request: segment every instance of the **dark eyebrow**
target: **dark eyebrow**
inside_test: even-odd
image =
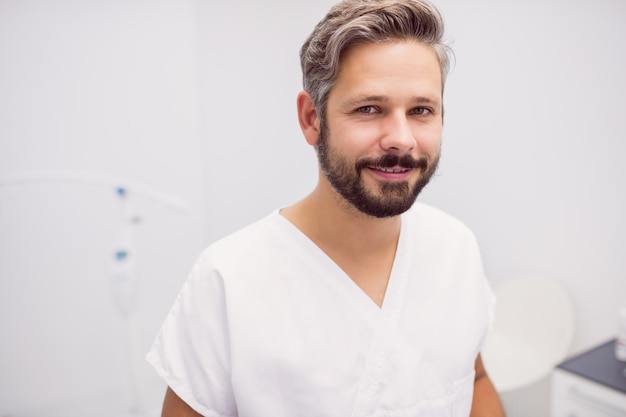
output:
[[[438,99],[434,100],[430,98],[426,97],[417,97],[412,101],[417,105],[427,105],[433,108],[436,112],[442,108],[442,104],[441,100]]]
[[[358,96],[353,99],[348,100],[345,104],[351,107],[356,107],[367,104],[372,103],[383,103],[388,102],[388,98],[381,96]]]
[[[376,95],[371,95],[369,96],[358,96],[345,102],[346,105],[350,107],[356,107],[373,103],[385,103],[389,101],[388,97]],[[427,97],[416,97],[412,100],[414,104],[429,104],[436,107],[441,107],[441,100],[433,100]]]

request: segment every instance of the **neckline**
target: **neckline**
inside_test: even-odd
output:
[[[296,241],[303,251],[301,251],[309,262],[309,266],[319,270],[320,274],[334,289],[340,293],[359,310],[369,318],[375,320],[385,311],[391,309],[397,305],[403,294],[399,287],[404,287],[403,283],[408,262],[407,249],[408,240],[406,234],[406,218],[402,214],[400,232],[392,266],[381,307],[361,289],[339,265],[331,258],[312,240],[289,220],[281,214],[277,209],[274,214],[277,223],[283,231]]]

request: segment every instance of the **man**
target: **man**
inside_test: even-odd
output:
[[[319,183],[309,196],[215,243],[201,254],[147,358],[168,384],[162,416],[318,417],[377,416],[503,416],[501,404],[478,355],[491,320],[492,294],[485,279],[475,238],[459,221],[414,200],[435,171],[439,157],[443,118],[443,88],[448,66],[447,48],[442,44],[443,25],[438,11],[426,0],[347,0],[334,7],[315,29],[301,49],[304,88],[297,100],[299,122],[306,141],[317,150],[320,168]]]

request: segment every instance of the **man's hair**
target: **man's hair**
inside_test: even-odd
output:
[[[427,0],[344,0],[333,7],[317,25],[300,50],[300,56],[304,90],[310,94],[321,122],[324,123],[327,102],[330,91],[338,75],[340,60],[344,52],[353,45],[398,40],[419,42],[433,49],[439,60],[443,88],[450,64],[450,48],[443,43],[444,26],[442,17],[436,7]]]

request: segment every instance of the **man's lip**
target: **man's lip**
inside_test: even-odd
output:
[[[388,180],[405,180],[410,176],[414,169],[400,167],[396,166],[397,167],[386,168],[373,166],[369,166],[368,169],[376,176],[383,179]]]
[[[368,168],[372,170],[378,171],[386,173],[397,173],[395,174],[404,173],[412,170],[410,168],[406,168],[395,166],[397,167],[385,167],[369,166]]]

